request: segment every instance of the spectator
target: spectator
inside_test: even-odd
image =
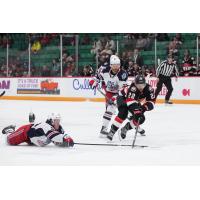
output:
[[[64,76],[68,77],[66,76],[72,76],[72,74],[75,69],[75,64],[72,62],[68,62],[65,68],[64,69]]]
[[[31,49],[34,54],[36,54],[41,48],[41,44],[39,40],[35,40],[35,41],[32,46]]]
[[[116,46],[114,40],[111,39],[110,36],[107,36],[107,42],[105,48],[106,49],[111,50],[114,54],[116,50]]]
[[[179,54],[178,49],[178,44],[176,39],[174,37],[174,40],[170,42],[167,50],[167,55],[171,55],[174,59],[176,62],[178,59]]]
[[[68,53],[64,53],[63,56],[63,62],[64,64],[69,62],[73,62],[75,60],[72,58],[73,57],[68,54]]]
[[[152,70],[147,66],[146,65],[144,72],[144,76],[147,77],[152,77],[154,75]]]
[[[52,62],[52,76],[60,76],[60,64],[57,59],[53,59]]]
[[[2,46],[2,35],[0,33],[0,46]]]
[[[50,77],[51,76],[51,72],[47,66],[45,64],[42,68],[41,76],[44,77]]]
[[[193,57],[190,55],[190,51],[186,49],[184,53],[184,57],[182,61],[182,68],[180,70],[180,75],[185,76],[193,76],[195,74],[196,70],[196,63],[194,57]]]
[[[37,76],[36,68],[33,66],[31,66],[30,71],[30,76],[33,77]]]
[[[122,52],[121,59],[120,58],[121,62],[121,65],[124,70],[127,70],[128,69],[129,59],[127,57],[127,52]]]
[[[177,43],[181,45],[183,42],[182,36],[181,33],[176,33],[176,34],[175,38]]]
[[[89,36],[89,34],[84,34],[84,36],[83,36],[81,44],[84,45],[90,45],[91,44],[91,40]]]
[[[7,68],[5,64],[4,64],[1,66],[0,73],[1,71],[0,76],[2,77],[6,77],[7,75]]]
[[[130,59],[129,61],[128,59],[128,66],[126,71],[128,74],[128,76],[135,76],[139,74],[142,74],[142,68],[140,67],[135,63],[134,62],[134,61]]]
[[[8,36],[4,35],[2,39],[2,46],[3,48],[7,48],[7,44],[8,44],[10,48],[11,44],[11,40]]]
[[[106,46],[105,49],[100,52],[100,54],[112,55],[113,53],[113,52],[110,48],[109,50],[109,46]]]
[[[83,71],[79,74],[82,76],[93,76],[94,75],[94,71],[91,65],[86,65],[85,67],[84,65]]]
[[[169,37],[167,33],[158,33],[156,38],[158,39],[156,40],[161,42],[162,41],[169,41]]]
[[[91,50],[91,54],[97,54],[103,50],[103,48],[101,40],[99,40],[95,39]]]
[[[99,66],[98,67],[102,66],[105,67],[109,66],[110,64],[110,58],[111,54],[107,54],[109,53],[106,51],[102,51],[98,59],[99,59]]]
[[[37,34],[31,33],[33,34],[29,34],[31,44],[33,45],[35,41],[39,40],[38,39],[38,38]]]
[[[144,50],[150,51],[151,50],[152,50],[153,45],[155,41],[155,34],[150,33],[149,35],[148,33],[147,39],[146,37],[147,43]]]
[[[41,45],[44,46],[48,45],[50,41],[50,38],[48,34],[44,34],[42,38],[41,39]]]
[[[143,60],[142,56],[139,55],[139,50],[137,49],[135,49],[133,54],[133,58],[134,64],[136,64],[140,67],[142,68],[143,64]]]
[[[147,45],[147,41],[146,38],[143,38],[142,35],[139,35],[139,37],[136,42],[136,48],[140,50],[145,49],[146,45]]]
[[[128,50],[130,50],[134,49],[136,44],[136,40],[133,34],[129,33],[130,34],[125,35],[122,43],[124,43],[124,48]]]

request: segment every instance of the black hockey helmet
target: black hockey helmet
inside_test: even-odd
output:
[[[146,81],[144,76],[142,75],[137,75],[135,78],[135,84],[146,84]]]

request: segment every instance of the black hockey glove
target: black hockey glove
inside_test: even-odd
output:
[[[139,124],[143,124],[145,120],[145,116],[144,116],[143,112],[136,112],[133,117],[136,122],[138,123],[139,121]]]
[[[124,97],[119,95],[119,97],[118,95],[116,100],[117,102],[117,107],[124,106],[126,106],[125,98]]]
[[[34,123],[35,119],[35,114],[32,112],[30,112],[29,115],[29,121],[30,123]]]
[[[136,104],[133,104],[129,106],[129,111],[131,112],[133,116],[131,118],[136,122],[140,124],[144,123],[145,119],[144,113],[140,105],[141,104],[134,103]]]

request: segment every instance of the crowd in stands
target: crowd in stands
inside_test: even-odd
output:
[[[132,33],[128,33],[130,34],[125,34],[123,39],[122,42],[123,46],[124,44],[124,49],[131,50],[135,49],[136,48],[140,50],[151,50],[155,39],[155,34],[146,34]]]
[[[48,46],[55,37],[58,37],[58,34],[47,34],[45,33],[41,34],[37,34],[33,33],[35,34],[31,33],[33,34],[27,34],[28,39],[29,38],[31,45],[31,49],[32,53],[37,54],[42,47]]]
[[[8,47],[12,47],[13,41],[10,35],[8,34],[0,34],[0,47],[3,48],[7,48],[7,44],[10,46]]]
[[[172,38],[166,33],[148,34],[130,33],[124,34],[120,44],[122,49],[118,55],[117,50],[117,42],[111,37],[115,34],[101,34],[101,36],[96,38],[91,38],[89,33],[82,34],[82,36],[79,45],[91,45],[90,53],[94,56],[94,63],[97,59],[98,67],[103,66],[109,66],[109,59],[111,55],[115,54],[119,56],[121,60],[122,69],[126,70],[129,76],[134,76],[139,73],[143,73],[146,76],[155,76],[155,66],[151,65],[145,65],[144,63],[145,58],[141,55],[141,52],[146,51],[154,51],[154,40],[157,39],[157,42],[169,42],[166,45],[166,55],[172,55],[176,64],[178,65],[180,76],[200,76],[200,70],[196,63],[196,57],[192,56],[189,50],[184,47],[184,39],[180,33],[175,34]],[[75,46],[75,34],[63,34],[63,43],[62,72],[63,76],[67,77],[70,76],[94,76],[97,67],[89,63],[81,67],[80,70],[76,71],[75,52],[71,53],[67,50],[67,46]],[[0,76],[3,77],[7,76],[7,72],[9,77],[17,77],[28,76],[28,62],[24,60],[18,55],[14,57],[10,56],[8,64],[8,72],[7,67],[6,59],[0,61]],[[39,67],[34,64],[34,62],[31,62],[31,76],[40,76],[45,77],[52,76],[59,77],[61,74],[61,61],[59,56],[52,59],[51,64],[43,65]],[[51,45],[51,43],[55,38],[59,38],[59,34],[44,34],[26,34],[26,36],[30,42],[31,46],[31,53],[35,55],[39,54],[41,49]],[[0,34],[0,49],[6,49],[8,44],[10,49],[14,43],[12,34]],[[182,57],[179,50],[185,50],[184,54]],[[23,53],[27,53],[28,49],[27,49]],[[57,45],[59,49],[59,41]]]

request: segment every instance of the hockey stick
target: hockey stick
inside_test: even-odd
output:
[[[97,89],[107,100],[111,100],[105,95],[106,94],[102,92],[100,88],[97,87]]]
[[[132,143],[132,147],[133,149],[136,145],[135,144],[138,131],[140,122],[140,117],[138,120],[138,124],[137,124],[135,133],[134,138]]]
[[[97,90],[105,97],[107,101],[112,101],[113,103],[111,104],[115,105],[117,104],[113,104],[115,103],[111,100],[113,99],[108,98],[105,93],[102,92],[100,88],[97,87]]]
[[[0,94],[0,98],[1,97],[5,94],[5,90]]]
[[[127,146],[131,147],[133,145],[123,144],[109,144],[95,143],[76,143],[76,142],[73,144],[78,145],[83,145],[98,146]],[[134,147],[139,147],[144,148],[149,146],[143,145],[134,145]]]

